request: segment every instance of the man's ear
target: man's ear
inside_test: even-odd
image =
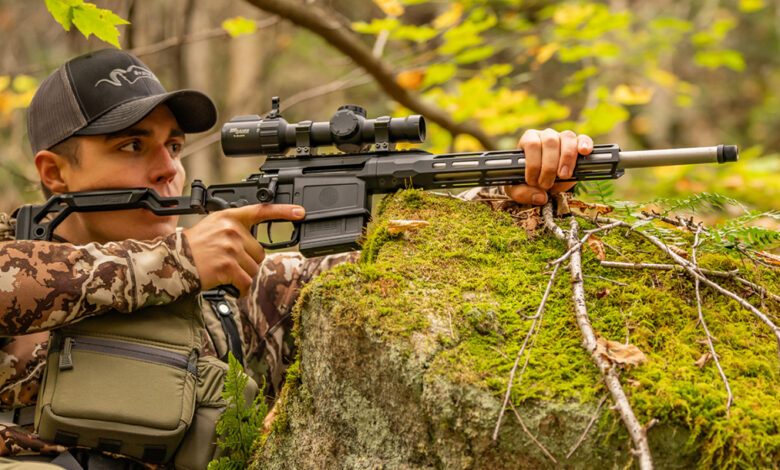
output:
[[[42,184],[54,193],[63,193],[68,192],[67,184],[63,176],[63,172],[70,163],[65,157],[48,150],[42,150],[37,153],[35,157],[35,165],[38,171]]]

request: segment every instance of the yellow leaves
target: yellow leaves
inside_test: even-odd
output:
[[[18,92],[23,93],[36,88],[37,86],[37,80],[31,76],[25,75],[17,75],[13,80],[12,84],[12,88]]]
[[[434,19],[432,23],[433,27],[437,29],[443,29],[454,25],[461,19],[464,8],[463,4],[459,2],[453,2],[449,9]]]
[[[532,70],[538,69],[541,65],[548,61],[555,53],[559,49],[559,45],[556,43],[550,43],[539,47],[536,53],[536,57],[532,66]]]
[[[591,16],[596,10],[596,6],[592,4],[581,5],[575,5],[571,4],[558,7],[553,14],[553,20],[556,24],[564,26],[577,26]]]
[[[240,16],[235,16],[237,17],[229,18],[222,22],[221,26],[231,37],[235,37],[246,34],[253,34],[256,30],[256,22]]]
[[[421,227],[427,226],[430,224],[426,221],[420,220],[388,220],[387,227],[388,233],[393,234],[397,234],[411,229],[415,229]]]
[[[588,238],[587,243],[588,247],[594,252],[598,260],[602,261],[606,260],[606,254],[604,246],[602,241],[598,236],[592,235]]]
[[[651,99],[654,92],[654,88],[650,87],[629,86],[624,84],[620,84],[613,91],[613,98],[620,104],[628,105],[647,104]]]
[[[739,5],[739,9],[743,12],[753,12],[762,9],[766,6],[764,0],[740,0]]]
[[[456,136],[454,143],[454,148],[456,152],[473,152],[485,150],[480,143],[476,138],[470,135],[460,134]]]
[[[398,0],[373,0],[376,5],[388,16],[395,17],[402,15],[404,13],[404,9]]]
[[[7,125],[11,117],[12,110],[27,108],[29,105],[36,91],[38,83],[34,78],[26,75],[18,75],[12,79],[10,76],[0,76],[0,124]]]
[[[647,362],[647,358],[635,345],[629,344],[625,344],[607,339],[602,337],[598,337],[596,348],[593,353],[594,356],[600,356],[604,359],[614,364],[629,366],[636,366]]]
[[[425,77],[425,69],[415,69],[401,72],[397,75],[396,80],[399,85],[403,88],[409,90],[418,90],[421,86]]]

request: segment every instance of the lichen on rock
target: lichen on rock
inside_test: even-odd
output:
[[[358,264],[340,266],[322,275],[303,291],[296,313],[299,359],[291,371],[278,405],[280,412],[270,432],[257,447],[255,468],[313,468],[479,469],[627,467],[632,464],[631,442],[616,413],[603,405],[593,426],[571,457],[566,457],[579,439],[606,393],[600,374],[585,351],[574,319],[569,276],[560,274],[555,281],[522,378],[512,388],[510,400],[529,432],[524,431],[511,408],[504,417],[497,440],[491,440],[511,368],[535,314],[550,276],[548,263],[567,251],[562,241],[541,232],[530,240],[508,215],[482,205],[409,189],[388,197],[382,204]],[[780,459],[777,346],[768,327],[733,301],[703,287],[703,309],[719,358],[733,390],[734,404],[726,417],[726,390],[712,362],[696,365],[708,350],[698,318],[692,280],[676,271],[629,271],[602,267],[592,251],[582,252],[588,312],[595,332],[606,339],[636,346],[648,361],[623,369],[620,379],[640,422],[658,421],[648,432],[656,468],[749,468],[777,466]],[[669,262],[658,249],[622,228],[600,237],[620,253],[607,249],[607,258],[637,262]],[[772,292],[779,292],[779,274],[720,254],[702,253],[698,262],[707,269],[737,269]],[[777,319],[780,307],[773,299],[761,299],[742,284],[718,280]],[[394,235],[387,232],[387,220],[425,220],[429,224]],[[556,465],[527,434],[532,434],[557,461]],[[692,235],[680,231],[681,239],[690,241]]]

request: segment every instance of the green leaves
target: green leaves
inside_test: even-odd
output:
[[[94,4],[86,3],[82,0],[45,0],[46,6],[56,21],[60,23],[66,31],[70,31],[71,25],[75,26],[87,39],[93,34],[100,39],[113,45],[118,48],[122,48],[118,42],[119,32],[115,26],[130,23],[109,10],[97,8]]]

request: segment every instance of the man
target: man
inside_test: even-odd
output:
[[[16,363],[0,390],[15,390],[3,403],[8,409],[35,403],[49,331],[112,309],[130,313],[152,302],[165,302],[187,293],[221,284],[234,284],[242,294],[239,330],[248,366],[267,376],[269,384],[278,391],[289,347],[284,344],[284,323],[302,285],[319,272],[354,255],[305,260],[297,254],[276,254],[264,260],[266,254],[249,232],[249,226],[268,219],[298,220],[304,215],[301,207],[289,205],[255,205],[213,213],[191,229],[176,232],[177,217],[161,217],[144,210],[73,214],[56,229],[55,238],[66,245],[21,242],[0,246],[0,329],[6,335],[37,333],[12,340],[3,351]],[[42,83],[28,111],[28,129],[36,165],[45,194],[111,188],[148,187],[165,196],[179,196],[186,177],[179,157],[186,133],[206,131],[217,121],[213,102],[199,92],[185,90],[167,93],[150,70],[134,56],[119,50],[104,50],[78,57],[63,65]],[[589,154],[593,145],[589,137],[549,130],[525,132],[518,145],[526,151],[528,185],[502,188],[510,197],[521,203],[545,204],[548,191],[564,191],[574,183],[554,185],[555,176],[568,177],[573,171],[577,153]],[[105,270],[115,263],[120,281],[133,273],[147,276],[133,290],[98,285],[109,275],[89,276],[100,269],[100,258],[96,253],[109,256]],[[150,260],[155,254],[169,263],[154,276],[138,269],[133,256]],[[203,353],[221,356],[225,347],[206,335]],[[83,261],[63,264],[56,269],[67,276],[48,276],[48,271],[62,259]],[[37,269],[10,270],[20,256]],[[152,296],[144,296],[137,287],[165,285]],[[69,293],[59,286],[63,278],[74,279]],[[34,282],[36,274],[59,282]],[[32,299],[49,297],[53,302],[35,303]],[[122,267],[121,259],[130,260]]]

